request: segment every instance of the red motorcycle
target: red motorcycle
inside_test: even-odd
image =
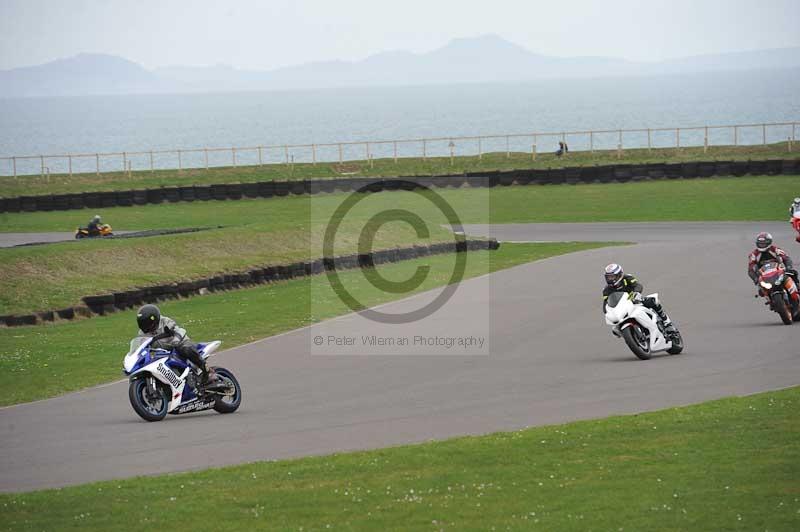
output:
[[[796,236],[796,241],[800,243],[800,212],[796,212],[793,216],[791,220],[792,227],[793,227],[798,234],[797,238]]]
[[[767,300],[766,304],[772,310],[779,314],[784,324],[789,325],[796,321],[800,320],[800,295],[798,291],[796,276],[795,272],[787,272],[783,265],[775,261],[769,261],[760,267],[758,283],[759,287],[759,294],[755,297],[764,296]]]

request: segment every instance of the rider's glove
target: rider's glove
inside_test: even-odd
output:
[[[635,303],[642,303],[643,301],[643,297],[640,293],[636,292],[631,292],[630,299]]]

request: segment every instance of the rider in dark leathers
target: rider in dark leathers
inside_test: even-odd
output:
[[[168,349],[174,349],[179,356],[190,361],[202,371],[203,382],[211,386],[218,384],[219,380],[213,368],[209,368],[194,344],[187,335],[185,329],[181,328],[174,320],[161,314],[157,306],[153,305],[144,305],[137,313],[137,323],[139,327],[139,336],[152,337],[156,338],[151,345],[156,348]]]
[[[605,275],[606,285],[603,290],[603,313],[606,309],[606,302],[608,297],[611,293],[623,291],[634,295],[634,301],[641,302],[643,306],[655,311],[663,323],[666,334],[669,336],[677,332],[670,319],[663,309],[663,307],[654,297],[642,297],[643,286],[634,275],[629,274],[625,274],[621,266],[617,264],[609,264],[605,269]]]

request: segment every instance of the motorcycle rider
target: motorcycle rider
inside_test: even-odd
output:
[[[757,286],[759,277],[758,272],[759,268],[766,262],[773,261],[783,265],[787,272],[795,278],[797,274],[793,267],[793,261],[785,251],[773,244],[773,238],[771,234],[766,232],[762,232],[757,235],[755,242],[757,248],[749,254],[748,275]]]
[[[152,347],[167,349],[174,349],[181,358],[191,361],[195,366],[199,367],[202,373],[202,381],[207,387],[214,387],[220,383],[215,371],[207,366],[194,344],[187,335],[185,329],[181,328],[173,319],[161,315],[160,309],[156,305],[148,304],[141,307],[137,313],[137,323],[139,327],[139,336],[153,337]]]
[[[96,214],[90,221],[87,225],[87,231],[90,236],[96,236],[100,234],[100,227],[102,224],[100,215]]]
[[[796,197],[793,201],[789,208],[790,221],[793,227],[798,234],[795,238],[796,242],[800,242],[800,197]]]
[[[800,217],[800,197],[796,197],[793,201],[789,208],[789,212],[790,218],[796,217]]]
[[[634,302],[640,303],[647,308],[652,309],[659,317],[664,325],[666,336],[672,336],[677,331],[660,303],[654,297],[642,297],[643,286],[633,274],[625,274],[622,267],[619,264],[613,263],[605,267],[604,275],[606,284],[603,290],[603,313],[606,309],[606,302],[608,297],[611,293],[623,291],[632,294]]]
[[[759,280],[759,269],[766,263],[771,261],[783,265],[788,275],[794,278],[796,284],[798,280],[798,272],[794,269],[792,259],[784,250],[774,245],[772,234],[765,232],[760,232],[756,238],[756,248],[749,256],[748,275],[757,287]],[[796,287],[790,294],[793,306],[796,310],[800,305],[800,296]]]

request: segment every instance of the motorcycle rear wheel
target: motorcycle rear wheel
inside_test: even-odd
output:
[[[224,414],[235,412],[241,404],[242,396],[241,386],[233,373],[226,369],[221,367],[215,367],[215,372],[221,381],[234,389],[233,395],[228,395],[218,396],[213,407],[215,411]]]
[[[630,349],[640,360],[649,360],[651,356],[649,345],[649,341],[644,333],[639,329],[638,325],[632,325],[622,330],[622,334],[623,338]]]
[[[773,310],[778,313],[782,321],[786,325],[791,325],[793,321],[791,312],[784,300],[783,293],[779,292],[775,292],[770,295]]]
[[[131,405],[136,413],[145,420],[151,422],[162,420],[167,415],[170,401],[170,395],[160,383],[157,383],[155,392],[148,390],[148,378],[138,378],[130,382],[129,389],[129,397]]]

